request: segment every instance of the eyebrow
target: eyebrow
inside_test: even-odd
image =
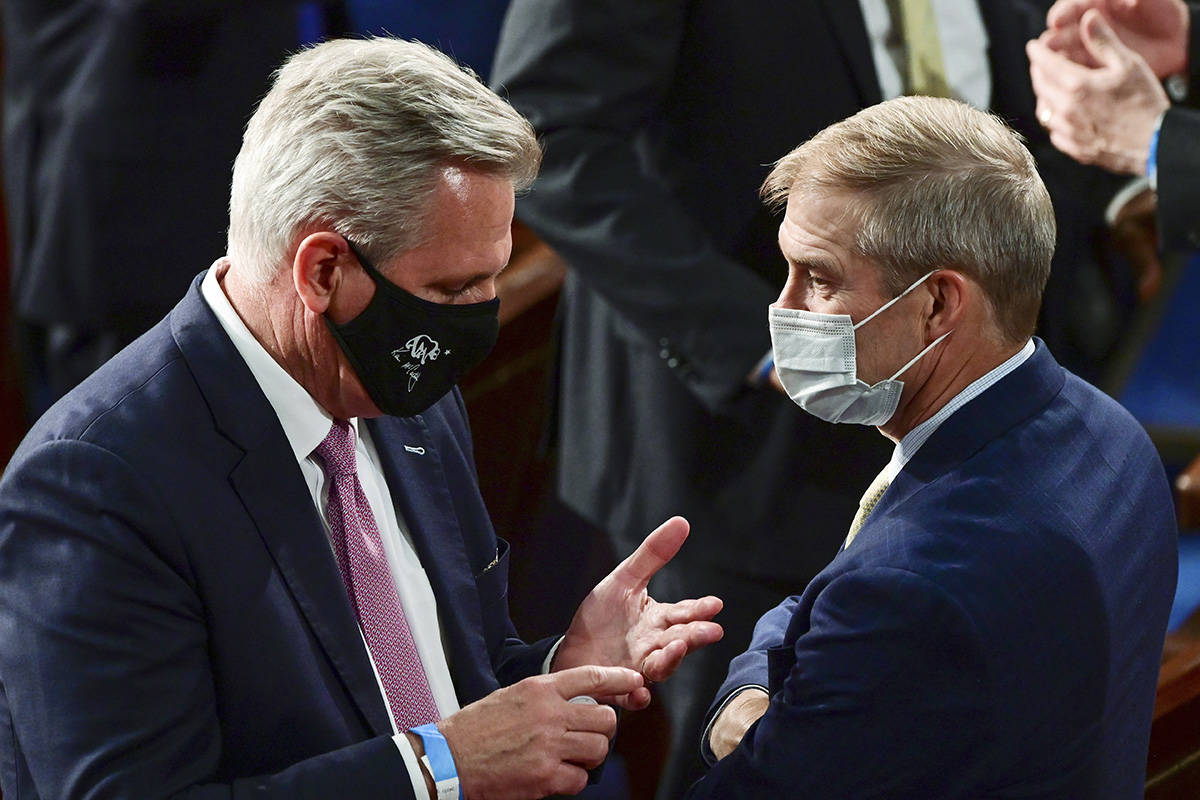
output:
[[[835,261],[829,258],[813,257],[808,256],[800,258],[795,258],[785,252],[783,255],[789,264],[801,269],[829,274],[837,273],[839,271]]]

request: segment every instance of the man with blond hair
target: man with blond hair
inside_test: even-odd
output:
[[[789,280],[768,316],[781,383],[795,403],[825,421],[871,425],[896,444],[892,458],[864,495],[841,552],[804,590],[761,618],[748,651],[735,659],[711,713],[702,746],[714,765],[690,798],[1140,798],[1159,657],[1175,580],[1175,525],[1162,465],[1143,430],[1112,400],[1060,367],[1040,340],[1031,338],[1055,240],[1054,215],[1047,192],[1021,139],[996,118],[948,99],[906,98],[871,107],[822,132],[778,162],[763,188],[768,202],[787,202],[778,242],[789,265]]]
[[[165,319],[74,390],[40,420],[14,456],[0,485],[0,780],[5,800],[85,798],[530,798],[579,791],[604,756],[617,719],[607,702],[638,709],[650,700],[644,681],[667,678],[687,652],[720,637],[716,598],[660,605],[647,596],[645,583],[682,545],[688,525],[671,519],[585,598],[564,637],[526,644],[518,639],[506,612],[508,545],[494,535],[476,485],[470,436],[456,380],[488,352],[497,334],[495,280],[509,258],[514,192],[534,179],[541,152],[526,120],[448,58],[417,43],[379,39],[329,42],[290,58],[252,118],[234,168],[228,248]]]

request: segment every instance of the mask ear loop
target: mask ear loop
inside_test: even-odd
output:
[[[894,380],[902,374],[926,354],[953,332],[953,328],[936,339],[932,342],[892,376],[889,380]]]
[[[856,330],[884,311],[889,308],[915,289],[931,275],[939,270],[935,269],[928,272],[912,284],[901,293],[883,305],[858,323],[851,327]]]

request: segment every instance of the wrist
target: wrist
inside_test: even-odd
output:
[[[718,761],[738,747],[747,730],[766,712],[770,701],[768,693],[759,686],[748,686],[730,697],[714,719],[708,733],[708,746]]]
[[[554,649],[548,664],[547,674],[554,673],[580,666],[603,663],[594,652],[581,641],[579,636],[575,634],[568,628],[567,632],[560,640]]]
[[[425,756],[423,743],[420,737],[410,731],[405,731],[404,735],[417,758],[417,762],[424,780],[428,798],[431,800],[437,800],[437,791],[436,784],[431,773],[422,758]]]
[[[430,793],[431,800],[461,800],[462,793],[455,763],[451,751],[442,733],[434,722],[408,730],[406,735],[412,742],[426,779],[426,786]]]

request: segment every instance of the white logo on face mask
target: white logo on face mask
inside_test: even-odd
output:
[[[855,330],[896,303],[928,278],[930,271],[897,296],[855,325],[849,315],[820,313],[770,306],[769,321],[776,372],[789,397],[806,411],[826,421],[882,426],[894,415],[904,386],[897,378],[946,337],[950,331],[937,338],[889,378],[870,386],[857,377]]]
[[[421,334],[411,338],[403,347],[392,352],[393,357],[400,361],[403,353],[409,353],[423,365],[429,360],[436,360],[441,352],[439,343],[427,335]]]
[[[421,334],[411,338],[403,347],[392,351],[391,355],[396,361],[401,363],[402,368],[408,376],[408,391],[412,392],[421,376],[421,368],[429,361],[436,361],[442,353],[439,343],[427,335]],[[449,355],[450,351],[446,349],[445,354]]]

